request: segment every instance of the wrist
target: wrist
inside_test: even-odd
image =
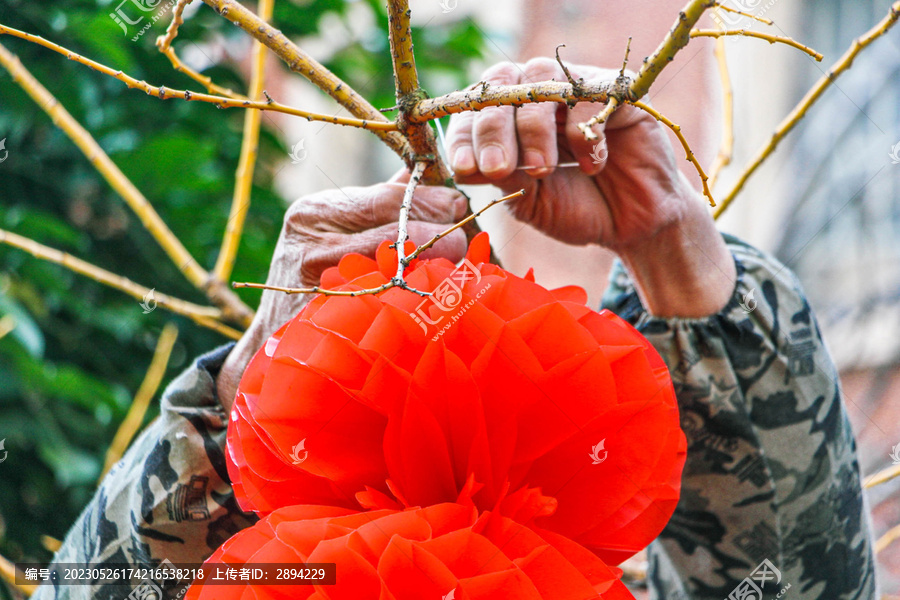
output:
[[[715,314],[723,309],[733,294],[737,275],[733,258],[708,212],[691,190],[690,196],[684,199],[684,209],[678,217],[665,225],[653,234],[626,248],[617,249],[619,255],[634,281],[637,292],[645,309],[652,315],[661,317],[701,318]]]

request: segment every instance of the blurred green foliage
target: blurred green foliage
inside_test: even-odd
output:
[[[162,325],[173,319],[181,331],[167,374],[166,384],[196,356],[226,342],[225,338],[160,309],[145,315],[136,300],[15,249],[0,246],[0,317],[12,314],[17,328],[0,340],[0,437],[9,456],[0,465],[0,553],[13,560],[48,560],[51,555],[40,546],[41,533],[62,538],[93,493],[106,449],[145,373]],[[213,266],[227,220],[244,114],[239,110],[218,110],[209,104],[156,100],[39,46],[2,35],[0,39],[94,136],[151,202],[191,253],[209,269]],[[0,139],[6,138],[7,159],[0,164],[0,226],[85,259],[162,292],[205,304],[204,298],[186,282],[129,210],[78,150],[4,70],[0,72]],[[169,11],[135,42],[131,40],[139,25],[126,34],[110,17],[119,0],[0,0],[0,22],[41,36],[150,83],[199,90],[200,86],[174,71],[153,44],[168,24]],[[385,12],[381,0],[277,0],[274,23],[292,38],[315,35],[324,22],[347,21],[347,41],[324,62],[379,107],[394,104]],[[287,156],[287,145],[264,125],[251,208],[233,280],[264,281],[286,203],[273,190],[273,177]],[[481,55],[482,41],[472,21],[462,19],[414,31],[418,61],[425,82],[464,86],[468,61]],[[249,53],[248,36],[198,1],[199,8],[181,28],[175,47],[179,52],[215,39],[224,41],[232,55]],[[240,91],[247,88],[238,68],[226,58],[203,71],[219,83]],[[350,33],[350,12],[357,21],[361,10],[374,25],[359,35]],[[241,294],[254,306],[259,296]],[[156,404],[147,419],[159,412]]]

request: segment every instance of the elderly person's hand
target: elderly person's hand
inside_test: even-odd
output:
[[[732,258],[708,214],[701,197],[677,168],[675,155],[664,127],[644,111],[625,104],[604,124],[593,127],[599,141],[587,141],[577,126],[601,110],[601,104],[581,103],[571,109],[560,103],[544,103],[510,107],[497,107],[454,115],[448,131],[448,155],[460,183],[492,183],[507,193],[524,188],[526,197],[507,203],[514,216],[557,239],[572,244],[598,243],[617,252],[633,275],[645,307],[658,316],[702,317],[716,312],[725,306],[735,287],[735,269]],[[552,80],[567,81],[558,62],[544,57],[524,64],[502,63],[488,69],[481,79],[492,85],[508,85]],[[570,66],[571,76],[591,81],[615,79],[619,72],[588,66]],[[555,164],[577,160],[579,169],[554,169]],[[517,171],[520,166],[536,168]]]
[[[325,191],[299,199],[288,209],[267,278],[267,285],[283,287],[308,287],[317,285],[324,270],[337,264],[342,255],[352,252],[373,256],[381,241],[397,238],[399,212],[406,185],[392,182],[367,187]],[[296,314],[309,299],[309,295],[285,293],[265,290],[252,324],[229,355],[217,379],[218,395],[226,411],[230,411],[240,378],[251,358],[271,334]],[[411,240],[421,245],[465,216],[466,198],[451,188],[421,186],[416,189],[408,230]],[[439,241],[422,256],[427,257],[441,256],[456,263],[464,257],[466,249],[465,234],[458,230]]]

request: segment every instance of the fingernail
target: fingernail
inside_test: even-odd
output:
[[[489,145],[480,152],[479,163],[480,170],[484,173],[493,173],[507,169],[507,159],[504,151],[500,146],[494,145]]]
[[[476,167],[474,153],[471,146],[460,146],[455,152],[452,163],[453,169],[455,171],[464,173],[474,171]]]
[[[529,175],[536,176],[541,176],[545,175],[551,170],[547,168],[547,163],[542,153],[532,150],[525,150],[523,158],[524,166],[531,167],[526,171]]]

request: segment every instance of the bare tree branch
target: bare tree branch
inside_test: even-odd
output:
[[[153,298],[158,305],[174,313],[188,317],[197,323],[236,339],[240,337],[240,332],[225,326],[218,321],[224,315],[219,308],[202,306],[167,295],[138,284],[122,276],[112,273],[67,253],[41,244],[28,238],[0,229],[0,243],[23,250],[38,258],[63,266],[76,273],[125,293],[139,300],[143,300],[153,293]]]
[[[395,246],[398,256],[398,265],[395,279],[399,281],[403,281],[403,274],[406,267],[409,263],[405,256],[405,243],[409,239],[408,232],[408,226],[409,216],[415,191],[423,177],[427,166],[425,162],[417,162],[414,167],[409,181],[406,188],[400,209],[399,217],[398,238]]]
[[[261,113],[257,111],[246,111],[244,120],[241,151],[235,177],[235,184],[231,207],[222,244],[213,273],[214,278],[220,281],[226,281],[231,275],[242,235],[245,221],[251,202],[251,191],[257,156],[261,121]],[[248,95],[251,99],[259,99],[264,91],[266,48],[258,41],[254,40],[251,59],[251,78]],[[260,0],[259,9],[261,19],[270,20],[274,9],[274,0]]]
[[[417,102],[426,96],[420,87],[413,49],[408,0],[388,0],[389,36],[395,82],[397,103],[399,110],[397,121],[399,129],[406,139],[411,151],[404,157],[408,167],[412,170],[414,164],[424,161],[425,167],[423,175],[425,184],[436,185],[443,185],[451,178],[450,172],[441,159],[433,131],[427,124],[410,120],[408,115]]]
[[[774,22],[770,19],[735,9],[731,7],[718,3],[714,5],[716,9],[740,15],[752,19],[769,26],[774,25]]]
[[[212,82],[211,78],[203,75],[183,63],[177,55],[171,45],[178,34],[179,27],[184,23],[183,16],[183,10],[194,0],[178,0],[173,10],[172,20],[165,33],[157,38],[156,44],[159,49],[170,61],[175,71],[182,73],[204,86],[210,94],[215,94],[234,99],[243,100],[247,98],[227,88],[219,86]]]
[[[733,156],[734,140],[734,109],[733,90],[727,63],[725,43],[723,38],[716,39],[715,50],[723,97],[723,122],[722,139],[719,150],[709,171],[709,187],[715,190],[715,185],[722,170],[730,164]]]
[[[155,86],[83,56],[38,36],[0,25],[0,34],[6,34],[38,44],[65,56],[72,61],[82,64],[125,83],[128,88],[142,90],[148,95],[163,100],[174,99],[203,102],[213,104],[220,108],[241,108],[279,112],[304,118],[310,121],[319,121],[377,131],[393,131],[397,129],[396,124],[391,122],[370,122],[365,120],[318,114],[281,104],[270,99],[263,101],[251,100],[246,98],[237,99],[186,90],[173,89],[162,86]]]
[[[208,278],[208,274],[190,254],[162,220],[149,202],[112,161],[92,137],[65,109],[51,93],[39,83],[15,56],[0,44],[0,63],[9,71],[13,78],[52,119],[54,123],[67,134],[106,180],[124,199],[175,264],[195,286],[202,287]]]
[[[332,97],[355,117],[368,125],[366,128],[370,129],[401,157],[406,155],[408,146],[404,139],[394,128],[381,113],[347,84],[294,44],[285,35],[235,0],[202,0],[208,5],[253,37],[265,45],[288,65],[291,70],[301,75]]]
[[[119,427],[106,453],[104,465],[98,481],[103,479],[115,463],[119,461],[132,440],[139,430],[151,401],[155,395],[163,379],[176,340],[178,336],[178,329],[173,322],[169,322],[164,327],[158,339],[152,359],[141,385],[136,393],[125,417]]]
[[[720,38],[730,36],[739,36],[757,38],[767,41],[771,44],[779,43],[788,45],[798,49],[813,57],[816,61],[820,61],[824,58],[822,54],[790,38],[781,36],[777,36],[745,29],[735,30],[717,30],[695,29],[690,32],[691,38],[704,37]]]
[[[675,134],[681,143],[686,154],[686,159],[693,164],[698,173],[702,182],[704,195],[708,198],[711,207],[715,207],[716,203],[710,190],[708,184],[708,178],[686,139],[681,131],[681,127],[648,105],[641,102],[634,102],[633,105],[647,112],[671,129]]]
[[[492,201],[478,211],[467,216],[461,221],[455,224],[444,231],[436,235],[427,242],[419,246],[408,256],[403,260],[407,264],[418,257],[421,253],[430,248],[438,241],[451,233],[464,226],[494,206],[503,202],[516,198],[524,196],[525,192],[524,189]]]
[[[743,172],[731,190],[724,198],[714,214],[715,218],[719,218],[730,205],[749,179],[774,151],[785,136],[793,129],[838,77],[850,68],[859,53],[890,30],[900,18],[900,1],[896,1],[892,6],[888,15],[874,27],[854,41],[842,57],[824,74],[776,129],[770,140],[760,149]]]
[[[716,4],[715,0],[690,0],[679,14],[672,28],[651,56],[644,59],[643,64],[629,88],[634,100],[638,100],[644,97],[659,75],[674,59],[678,52],[690,42],[690,32],[705,11]]]

